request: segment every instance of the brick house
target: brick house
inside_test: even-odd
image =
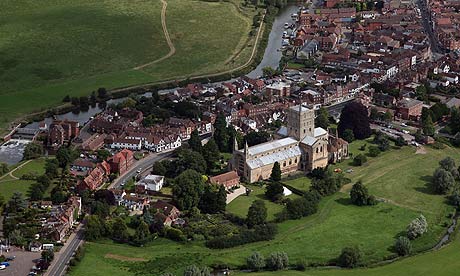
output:
[[[55,120],[50,124],[48,132],[47,141],[48,146],[52,147],[57,149],[65,143],[70,141],[79,135],[79,123],[72,121],[65,121],[67,120],[61,121]]]
[[[110,165],[106,161],[102,161],[104,162],[99,163],[95,168],[91,170],[85,178],[79,180],[77,184],[77,190],[81,191],[88,190],[95,190],[99,188],[103,183],[107,181],[108,177],[110,174]]]
[[[222,185],[224,186],[226,190],[230,190],[231,189],[239,186],[240,182],[240,178],[235,170],[218,175],[209,178],[211,184]]]
[[[123,149],[108,159],[108,164],[109,162],[111,172],[113,173],[117,173],[121,175],[125,173],[132,165],[134,161],[134,156],[132,151],[128,149]]]
[[[415,99],[405,98],[398,102],[397,107],[397,116],[398,116],[403,119],[408,120],[418,120],[422,114],[423,102],[420,101]]]
[[[164,225],[171,226],[172,223],[179,218],[180,214],[180,211],[173,205],[164,201],[160,200],[158,200],[158,201],[150,203],[150,207],[156,209],[157,211],[156,215],[155,216],[155,220],[157,220],[161,221]]]

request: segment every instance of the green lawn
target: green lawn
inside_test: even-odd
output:
[[[285,180],[281,181],[287,185],[289,185],[302,191],[308,191],[311,185],[311,179],[307,177],[303,176],[300,177],[287,180]]]
[[[284,205],[277,204],[270,201],[266,199],[264,194],[266,189],[259,186],[253,185],[245,185],[246,187],[251,189],[252,191],[249,196],[243,195],[240,196],[231,202],[227,207],[227,211],[244,218],[247,214],[249,208],[253,201],[258,200],[264,200],[265,204],[267,208],[268,220],[273,220],[276,214],[282,211]]]
[[[74,96],[88,95],[99,87],[113,88],[177,78],[193,74],[209,73],[234,68],[246,62],[252,49],[252,38],[248,40],[252,22],[252,16],[258,12],[251,8],[244,9],[241,13],[232,3],[185,0],[168,0],[166,22],[176,53],[168,59],[140,70],[133,70],[137,66],[148,63],[166,55],[169,51],[161,26],[161,2],[157,0],[139,0],[134,3],[128,0],[113,1],[107,0],[96,1],[86,0],[45,0],[38,2],[23,0],[6,0],[0,2],[2,14],[0,29],[0,82],[2,86],[0,106],[0,128],[4,128],[16,117],[58,105],[66,94]]]
[[[8,175],[4,175],[4,176],[0,178],[0,193],[4,198],[8,200],[14,192],[20,192],[27,197],[30,186],[36,181],[30,180],[17,180]],[[27,173],[35,173],[39,175],[43,174],[45,171],[44,167],[46,160],[45,158],[40,158],[32,160],[28,163],[12,173],[16,177],[20,177]],[[13,167],[17,167],[25,162],[22,162]]]

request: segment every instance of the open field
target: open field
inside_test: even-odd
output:
[[[292,179],[286,180],[283,179],[282,182],[287,185],[289,185],[302,191],[308,191],[311,185],[311,179],[307,177],[303,176],[295,178]]]
[[[255,37],[248,35],[251,30],[252,17],[257,11],[250,9],[241,11],[236,7],[239,1],[210,3],[212,2],[185,0],[167,0],[166,25],[176,51],[171,57],[137,70],[135,68],[159,59],[169,52],[161,24],[161,2],[157,0],[139,0],[134,3],[128,0],[114,1],[105,0],[99,1],[82,0],[74,1],[45,0],[40,2],[5,0],[0,3],[2,14],[0,29],[0,81],[2,85],[0,108],[0,128],[5,128],[9,122],[22,115],[59,105],[65,95],[77,96],[88,95],[99,87],[113,88],[158,81],[227,70],[243,64],[249,59]]]
[[[24,180],[16,179],[27,173],[34,173],[40,175],[44,173],[45,158],[41,158],[39,159],[31,160],[31,161],[22,166],[20,165],[26,163],[24,162],[17,165],[17,169],[12,169],[11,173],[13,176],[12,178],[9,173],[0,178],[0,194],[7,200],[12,196],[14,192],[21,192],[25,196],[27,196],[30,186],[36,181],[32,180]]]
[[[418,276],[432,275],[441,276],[457,276],[460,269],[460,262],[457,261],[460,257],[460,239],[459,234],[451,244],[439,251],[431,252],[401,260],[394,263],[379,267],[368,269],[340,270],[308,270],[304,272],[296,271],[283,271],[281,275],[290,276],[346,276],[350,275],[357,276],[407,276],[405,275]],[[258,276],[263,276],[280,275],[280,272],[262,272],[260,273],[239,273],[233,274],[241,276],[245,275]]]

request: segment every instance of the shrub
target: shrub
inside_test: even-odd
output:
[[[254,271],[258,271],[264,268],[266,263],[264,258],[263,255],[258,252],[254,252],[251,256],[248,257],[246,261],[248,269],[250,269]]]
[[[287,268],[289,264],[288,255],[284,252],[273,252],[267,259],[267,267],[272,270],[276,271],[277,270],[282,270]]]
[[[381,150],[376,146],[373,146],[369,147],[369,156],[373,157],[377,157],[381,152]]]
[[[284,189],[281,183],[277,182],[272,182],[274,183],[269,183],[266,188],[265,196],[272,201],[277,201],[281,199],[283,195]]]
[[[396,241],[395,246],[396,252],[401,256],[403,256],[410,255],[410,254],[412,250],[412,246],[410,240],[406,237],[404,236],[400,236]]]
[[[172,228],[168,228],[166,231],[166,237],[172,240],[177,241],[183,241],[185,240],[185,236],[184,235],[180,229]]]
[[[373,196],[369,195],[368,189],[360,182],[362,181],[358,181],[357,183],[353,185],[351,190],[350,193],[351,202],[357,206],[374,205],[376,204],[376,200]]]
[[[240,234],[236,234],[231,236],[219,236],[209,240],[205,243],[208,248],[216,249],[229,248],[249,243],[260,241],[265,241],[270,240],[274,238],[277,232],[277,228],[275,224],[266,224],[264,225],[257,225],[252,229],[248,229],[242,230]]]
[[[302,217],[308,216],[317,212],[318,208],[318,201],[308,200],[304,197],[301,198],[298,198],[293,200],[289,200],[287,204],[286,205],[286,209],[290,218],[293,219],[299,219]]]
[[[408,225],[407,230],[407,237],[412,240],[422,235],[428,231],[428,225],[425,217],[421,214],[418,218],[415,219]]]
[[[368,161],[367,160],[367,159],[365,155],[361,154],[357,155],[353,160],[353,164],[356,166],[361,166]]]
[[[445,194],[452,190],[455,184],[455,179],[453,175],[448,171],[442,168],[437,168],[439,169],[436,169],[433,175],[432,181],[433,187],[435,191],[441,194]]]
[[[303,260],[299,260],[296,264],[296,268],[294,269],[301,271],[305,271],[307,269],[308,265],[307,261],[302,259]]]
[[[353,268],[358,266],[361,261],[362,255],[358,247],[347,247],[342,250],[342,251],[338,261],[339,265],[343,267]]]

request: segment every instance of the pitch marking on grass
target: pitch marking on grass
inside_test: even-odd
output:
[[[169,53],[166,55],[158,59],[142,65],[132,68],[135,70],[142,70],[142,69],[151,65],[162,61],[170,57],[175,54],[176,50],[174,45],[171,40],[167,27],[166,22],[166,17],[167,3],[165,0],[161,0],[162,4],[163,4],[161,14],[161,22],[166,41],[170,49]]]
[[[107,253],[104,257],[106,258],[118,260],[123,261],[140,262],[145,262],[149,260],[142,258],[128,257],[120,255],[113,254]]]

